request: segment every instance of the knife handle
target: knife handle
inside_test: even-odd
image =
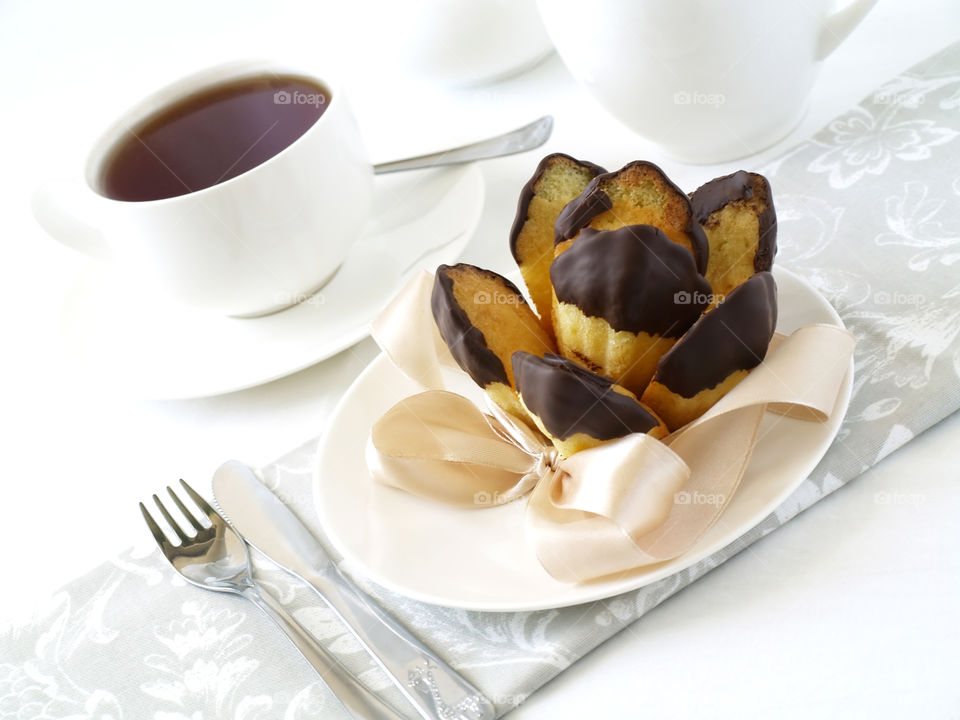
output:
[[[332,565],[323,572],[301,576],[345,623],[359,641],[397,685],[425,720],[493,720],[495,713],[493,704],[476,688],[424,645],[393,618],[367,599],[336,567]]]
[[[352,717],[362,720],[400,720],[404,717],[369,690],[320,645],[280,604],[272,600],[267,593],[262,593],[254,583],[245,587],[241,595],[252,602],[273,620],[288,637],[304,657],[312,666]]]

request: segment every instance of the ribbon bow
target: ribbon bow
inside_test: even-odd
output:
[[[405,373],[428,389],[398,402],[373,425],[367,447],[367,464],[373,478],[382,483],[434,501],[463,506],[487,507],[529,496],[525,514],[528,536],[542,565],[553,577],[566,582],[578,582],[674,558],[686,551],[714,524],[737,489],[754,447],[765,409],[806,420],[824,421],[831,415],[855,345],[850,332],[832,325],[807,325],[772,346],[763,363],[699,419],[661,441],[642,434],[632,434],[562,459],[542,433],[491,404],[487,414],[466,398],[443,389],[443,367],[457,367],[437,331],[428,307],[432,278],[426,271],[416,277],[373,323],[373,335],[387,355]]]

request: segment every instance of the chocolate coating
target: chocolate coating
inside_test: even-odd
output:
[[[578,433],[584,433],[598,440],[610,440],[633,433],[645,433],[660,424],[657,418],[635,399],[612,390],[613,382],[581,367],[568,359],[552,354],[540,357],[521,351],[512,354],[512,364],[517,387],[527,408],[538,417],[551,435],[562,440]]]
[[[690,197],[695,219],[699,225],[706,224],[711,214],[732,202],[751,199],[755,191],[755,183],[759,185],[763,195],[760,199],[764,207],[758,216],[759,228],[759,239],[758,246],[754,259],[754,267],[757,272],[770,270],[777,250],[776,240],[777,230],[776,216],[769,184],[766,178],[761,175],[740,170],[733,174],[717,178],[706,183],[692,193]]]
[[[533,175],[522,188],[518,201],[517,209],[509,235],[509,247],[514,258],[519,264],[520,260],[517,253],[517,240],[527,219],[529,205],[535,193],[537,183],[541,180],[545,172],[559,159],[564,159],[590,172],[595,176],[607,172],[605,169],[593,163],[578,160],[568,155],[561,153],[554,153],[544,157],[538,165]]]
[[[471,323],[465,311],[457,303],[453,290],[453,280],[447,272],[452,266],[440,265],[437,269],[431,297],[431,310],[441,336],[447,345],[458,364],[479,386],[484,387],[495,382],[510,384],[505,369],[499,357],[488,348],[483,333]],[[471,265],[461,264],[454,267],[467,269],[496,278],[509,290],[517,294],[520,302],[526,303],[517,287],[507,279],[495,273]]]
[[[717,307],[697,321],[678,343],[660,359],[654,379],[675,393],[691,399],[700,391],[715,387],[735,371],[752,369],[763,360],[776,327],[777,315],[777,289],[772,273],[760,271],[732,291]]]
[[[711,214],[733,201],[752,198],[753,192],[753,182],[749,173],[742,170],[729,175],[713,179],[701,186],[690,195],[691,202],[697,222],[704,224]]]
[[[574,237],[594,218],[612,207],[612,200],[599,186],[598,179],[607,175],[601,175],[593,179],[582,192],[579,196],[569,202],[560,212],[554,225],[554,241],[555,245]]]
[[[600,175],[593,179],[580,195],[569,203],[559,215],[555,225],[555,245],[574,237],[596,217],[612,207],[612,201],[600,187],[604,182],[634,167],[646,167],[654,170],[660,177],[663,183],[669,187],[689,206],[691,199],[656,165],[646,161],[633,161],[617,171]],[[692,206],[689,212],[690,220],[685,230],[690,240],[697,269],[701,274],[705,274],[709,256],[709,247],[705,233],[694,217]]]
[[[695,322],[710,302],[711,286],[699,273],[689,252],[683,247],[673,242],[658,228],[648,225],[634,225],[608,231],[585,228],[569,249],[556,258],[551,266],[550,276],[558,301],[576,305],[585,315],[603,318],[615,330],[678,338]]]

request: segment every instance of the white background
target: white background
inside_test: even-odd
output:
[[[396,80],[381,71],[391,59],[362,48],[360,28],[322,4],[307,10],[289,2],[260,7],[249,3],[5,2],[0,5],[0,189],[4,250],[0,281],[3,342],[0,367],[4,496],[0,506],[0,622],[20,622],[56,588],[131,544],[150,545],[135,503],[180,476],[206,491],[212,469],[231,456],[262,465],[320,431],[336,397],[376,352],[369,340],[314,368],[258,388],[209,399],[159,402],[125,397],[80,375],[59,342],[63,295],[88,260],[57,245],[36,226],[29,213],[29,192],[45,177],[78,173],[88,141],[115,114],[155,86],[206,64],[241,56],[295,55],[354,76],[353,100],[374,160],[386,160],[494,134],[550,111],[558,118],[554,137],[543,152],[562,150],[613,168],[638,157],[657,161],[685,189],[737,166],[750,167],[809,135],[888,78],[960,37],[960,5],[946,0],[883,0],[826,64],[804,120],[792,135],[761,156],[713,168],[677,165],[615,123],[578,89],[555,57],[513,81],[453,92]],[[553,682],[514,714],[521,718],[712,716],[960,717],[960,553],[959,417],[952,417],[846,487],[673,598]],[[541,153],[486,163],[487,207],[479,230],[464,259],[502,271],[511,270],[505,239],[520,187]]]

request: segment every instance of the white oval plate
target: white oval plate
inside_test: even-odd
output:
[[[760,438],[740,487],[719,520],[687,553],[671,561],[594,582],[574,585],[558,582],[543,569],[524,537],[524,501],[483,509],[459,509],[423,499],[376,483],[367,472],[363,453],[370,429],[377,418],[403,397],[420,390],[381,353],[356,380],[335,409],[319,447],[314,476],[314,499],[322,526],[333,547],[344,556],[343,569],[350,574],[365,577],[393,591],[424,602],[473,610],[516,611],[561,607],[601,599],[644,586],[683,569],[728,545],[763,520],[802,483],[826,452],[837,433],[849,403],[853,377],[852,360],[833,413],[826,423],[805,422],[767,414],[760,431]],[[774,270],[779,290],[778,330],[786,334],[807,323],[843,324],[838,315],[821,295],[801,278],[778,267]],[[459,373],[463,386],[450,388],[474,398],[480,393],[466,375]]]
[[[142,398],[173,399],[209,396],[247,388],[286,376],[323,360],[355,344],[368,334],[368,325],[415,271],[456,260],[477,228],[484,202],[484,181],[476,164],[445,169],[377,177],[374,214],[335,277],[314,296],[283,311],[257,318],[235,318],[170,306],[146,297],[141,288],[98,267],[81,276],[65,297],[61,325],[66,358],[78,372]]]

